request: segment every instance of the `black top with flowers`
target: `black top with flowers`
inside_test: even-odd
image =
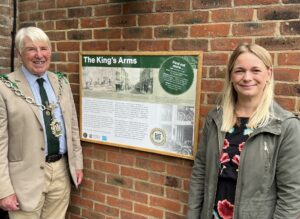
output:
[[[238,171],[240,159],[240,154],[242,151],[245,143],[252,131],[246,127],[247,121],[248,123],[248,118],[238,118],[240,125],[235,125],[230,131],[226,133],[222,153],[220,158],[221,168],[219,174],[218,184],[216,196],[215,206],[213,212],[213,219],[231,219],[233,216],[234,202],[236,186],[237,179],[238,175]]]

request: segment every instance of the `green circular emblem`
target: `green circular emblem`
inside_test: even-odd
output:
[[[191,86],[193,82],[194,78],[194,74],[192,66],[187,61],[180,57],[172,57],[168,59],[161,65],[159,72],[159,81],[163,89],[168,93],[174,95],[179,95],[187,91]]]

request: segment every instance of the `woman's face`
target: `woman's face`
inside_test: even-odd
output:
[[[272,73],[271,69],[268,69],[260,59],[255,55],[251,53],[247,52],[248,53],[243,53],[239,55],[235,62],[233,69],[231,73],[231,81],[236,92],[238,96],[238,100],[247,99],[260,99],[263,93],[263,91],[266,85],[271,78]]]

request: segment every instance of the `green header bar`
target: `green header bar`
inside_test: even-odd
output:
[[[113,55],[82,55],[82,66],[86,67],[90,66],[90,67],[94,66],[99,67],[118,67],[141,68],[160,68],[160,67],[164,62],[170,58],[179,57],[187,61],[191,65],[193,69],[197,69],[198,67],[198,56],[196,55],[190,55],[178,56],[174,55],[168,56],[169,55],[155,56],[150,55],[148,56],[143,55],[143,56],[136,55],[132,56],[128,55],[123,55],[119,56]]]

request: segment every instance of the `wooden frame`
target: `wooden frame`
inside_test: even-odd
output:
[[[80,132],[81,140],[96,143],[125,148],[129,148],[144,151],[189,159],[193,159],[196,153],[198,141],[199,121],[199,109],[202,62],[202,52],[182,51],[184,52],[80,52]]]

